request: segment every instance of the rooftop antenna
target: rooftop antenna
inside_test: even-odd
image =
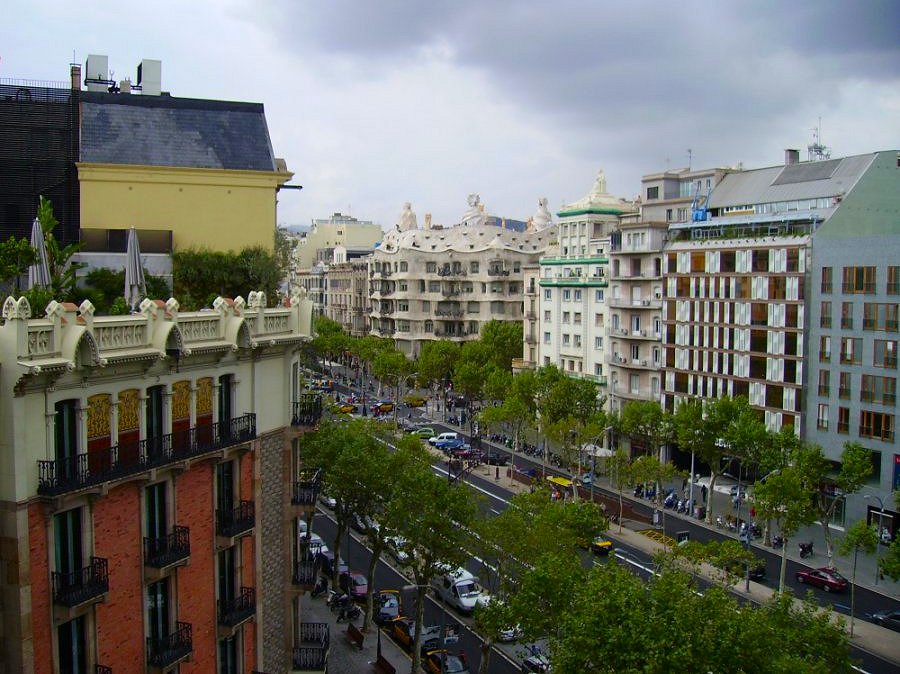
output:
[[[808,146],[808,161],[820,161],[830,159],[831,155],[830,147],[829,149],[821,143],[821,117],[819,117],[817,127],[812,128],[813,134],[813,143]]]
[[[690,171],[692,166],[692,150],[691,148],[687,148],[686,153],[687,151],[688,161],[688,171]]]

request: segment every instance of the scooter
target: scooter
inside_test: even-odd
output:
[[[310,596],[314,598],[322,595],[326,593],[328,589],[328,581],[326,577],[322,576],[319,579],[313,589],[310,593]]]
[[[798,543],[800,558],[807,558],[813,556],[813,542],[805,543],[801,542]]]
[[[776,549],[781,549],[784,545],[784,541],[783,537],[779,535],[775,535],[772,540],[772,547]]]

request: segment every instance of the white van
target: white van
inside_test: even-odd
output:
[[[460,567],[436,577],[432,581],[432,587],[437,597],[454,607],[459,612],[467,615],[472,613],[477,605],[484,605],[490,601],[489,595],[483,591],[476,577],[465,569]]]
[[[443,432],[438,435],[432,437],[428,439],[428,443],[433,446],[440,442],[453,440],[457,440],[459,436],[457,432]]]

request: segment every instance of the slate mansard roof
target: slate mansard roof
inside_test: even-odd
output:
[[[168,96],[147,96],[82,91],[81,162],[176,167],[260,171],[276,171],[276,164],[262,104],[179,98]]]

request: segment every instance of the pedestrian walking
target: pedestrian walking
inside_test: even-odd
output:
[[[707,489],[706,485],[702,485],[701,488],[701,495],[702,501],[705,505],[707,501]]]

